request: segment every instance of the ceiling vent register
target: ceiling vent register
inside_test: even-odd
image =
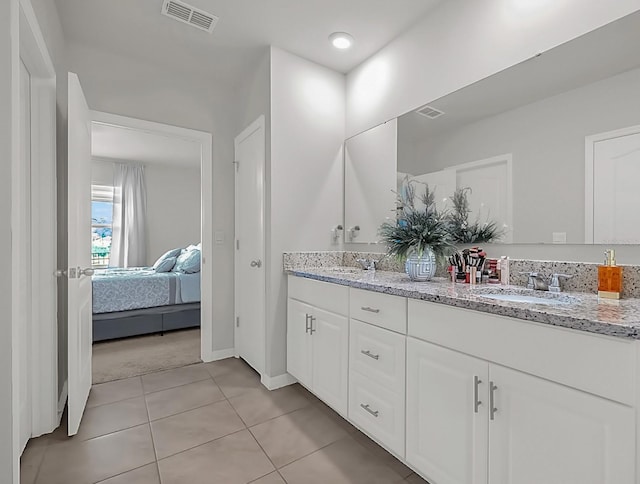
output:
[[[178,0],[164,0],[162,8],[162,14],[181,22],[211,33],[212,33],[218,21],[218,17],[209,13],[194,7]]]
[[[430,119],[435,119],[445,114],[445,113],[437,109],[427,105],[422,107],[415,111],[418,114],[422,116],[426,117]]]

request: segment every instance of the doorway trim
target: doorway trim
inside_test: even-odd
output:
[[[31,157],[37,169],[31,171],[31,206],[32,274],[31,331],[29,348],[30,380],[32,416],[31,435],[36,437],[54,430],[58,424],[58,356],[57,281],[55,277],[57,257],[56,118],[56,72],[30,0],[19,0],[19,56],[31,74]],[[14,198],[12,206],[18,208],[23,201]],[[13,318],[13,333],[17,335],[17,320]],[[17,425],[17,412],[14,412],[14,425]],[[14,372],[14,378],[19,378],[19,372]],[[14,363],[19,364],[19,358],[14,358]],[[14,336],[14,348],[17,340]]]
[[[595,147],[596,143],[608,140],[640,133],[640,124],[611,131],[596,134],[585,137],[585,239],[584,244],[594,244],[594,173]]]
[[[200,143],[201,147],[201,229],[202,255],[201,278],[201,359],[206,362],[215,360],[216,355],[213,349],[213,306],[212,302],[213,286],[213,196],[212,137],[211,133],[109,113],[91,110],[92,123],[126,128],[176,138],[176,137]]]

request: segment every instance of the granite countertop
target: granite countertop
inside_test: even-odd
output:
[[[382,271],[369,272],[353,268],[307,268],[302,269],[294,268],[286,271],[287,274],[368,290],[474,310],[609,336],[631,339],[640,339],[640,298],[623,299],[618,301],[602,301],[594,294],[565,292],[557,294],[531,290],[518,286],[503,286],[491,284],[472,285],[459,283],[455,284],[444,278],[435,278],[428,282],[412,282],[405,273]],[[481,296],[488,291],[519,295],[530,295],[559,299],[563,304],[552,305],[496,300]]]

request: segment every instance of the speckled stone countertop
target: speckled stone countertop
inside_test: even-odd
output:
[[[444,278],[435,278],[428,282],[412,282],[405,273],[382,271],[369,272],[350,267],[334,268],[324,267],[320,268],[306,267],[285,269],[288,274],[352,287],[474,310],[609,336],[631,339],[640,339],[640,299],[636,298],[623,299],[619,301],[602,301],[594,294],[565,292],[558,294],[529,290],[519,286],[504,286],[489,284],[474,285],[462,284],[454,284]],[[496,300],[483,297],[488,292],[498,292],[507,294],[540,296],[560,300],[562,304],[552,305]]]

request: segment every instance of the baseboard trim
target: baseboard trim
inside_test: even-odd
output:
[[[208,356],[209,357],[203,361],[208,362],[216,361],[229,358],[235,356],[235,348],[229,348],[227,349],[211,351]]]
[[[276,390],[276,389],[291,385],[298,381],[294,377],[287,373],[272,377],[265,375],[261,375],[261,382],[267,389],[272,390]]]
[[[68,396],[68,380],[64,382],[64,383],[57,406],[57,424],[56,429],[60,425],[62,417],[66,404]]]

